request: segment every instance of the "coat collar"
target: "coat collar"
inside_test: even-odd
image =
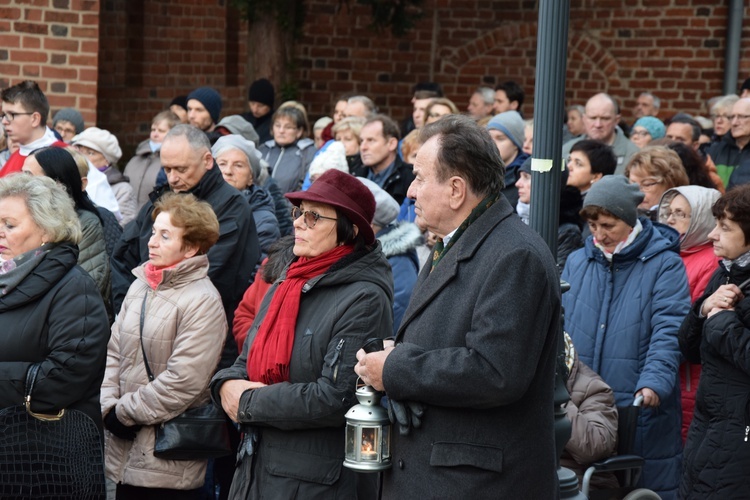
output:
[[[175,288],[183,285],[203,278],[207,276],[209,264],[207,255],[199,255],[187,259],[181,262],[174,267],[164,270],[162,282],[157,289],[171,288]],[[146,262],[132,270],[132,274],[145,283],[147,283],[145,271]]]
[[[30,274],[22,281],[7,295],[0,297],[0,312],[16,308],[37,300],[42,297],[60,281],[77,263],[79,251],[77,245],[69,242],[63,242],[58,244],[46,254],[44,258]]]
[[[457,276],[459,263],[472,258],[492,231],[504,220],[515,214],[504,196],[500,196],[497,202],[492,206],[472,224],[468,227],[463,235],[456,243],[454,247],[443,256],[438,266],[430,273],[431,267],[429,261],[423,268],[415,285],[411,300],[406,310],[397,334],[397,338],[401,338],[407,325],[433,301],[433,299]]]
[[[641,260],[645,261],[663,252],[672,251],[679,254],[679,235],[676,230],[664,224],[651,222],[648,218],[640,215],[639,219],[643,228],[641,232],[629,246],[625,247],[621,253],[615,254],[613,261],[619,264]],[[585,243],[585,251],[589,259],[594,259],[609,266],[609,264],[601,251],[593,245],[593,236],[589,236]]]

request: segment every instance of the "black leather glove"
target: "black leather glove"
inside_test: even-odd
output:
[[[142,427],[141,425],[127,426],[117,419],[115,407],[104,417],[104,424],[105,428],[118,438],[129,441],[133,441],[135,438],[137,433]]]
[[[421,420],[424,414],[425,408],[423,404],[416,402],[410,402],[400,403],[388,397],[388,413],[390,421],[395,425],[398,424],[399,431],[400,435],[405,436],[409,434],[412,428],[417,429],[421,427]]]

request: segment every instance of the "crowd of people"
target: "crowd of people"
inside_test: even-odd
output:
[[[0,320],[9,330],[0,339],[0,409],[20,402],[29,365],[42,362],[32,405],[40,413],[79,408],[96,423],[105,450],[101,473],[109,498],[371,498],[493,496],[516,493],[529,498],[551,498],[557,488],[552,399],[559,336],[564,328],[570,401],[565,408],[574,428],[562,460],[580,476],[588,464],[616,453],[618,408],[642,399],[633,452],[646,460],[639,484],[666,498],[735,498],[750,487],[750,293],[750,160],[750,79],[737,94],[709,100],[710,119],[680,112],[662,121],[658,96],[646,91],[638,97],[633,124],[623,122],[617,99],[602,92],[566,109],[556,257],[528,225],[533,214],[533,119],[524,119],[524,91],[515,81],[478,89],[466,99],[465,113],[432,82],[414,86],[412,115],[401,123],[380,112],[370,96],[338,96],[329,116],[311,122],[303,102],[278,103],[272,82],[260,78],[249,87],[247,114],[222,116],[222,95],[208,86],[177,97],[154,114],[150,133],[125,163],[120,142],[110,131],[86,124],[77,109],[60,109],[51,117],[46,96],[33,80],[2,89],[0,172]],[[343,467],[345,414],[354,403],[357,378],[386,394],[393,421],[393,467],[378,478]],[[174,461],[154,456],[154,427],[210,401],[225,412],[235,457]],[[390,338],[383,351],[368,354],[359,349],[369,338]],[[594,486],[617,486],[611,475]],[[560,278],[571,286],[560,295]]]

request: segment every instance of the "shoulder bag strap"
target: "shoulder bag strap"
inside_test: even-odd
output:
[[[147,358],[143,341],[143,331],[145,318],[146,304],[148,294],[148,290],[143,298],[142,307],[140,314],[140,340],[142,351],[143,359],[147,373],[149,381],[152,382],[155,378],[150,368]]]

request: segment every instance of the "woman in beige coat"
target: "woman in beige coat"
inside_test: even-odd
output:
[[[207,460],[175,461],[156,458],[153,453],[156,425],[173,418],[190,408],[205,405],[209,401],[208,384],[217,364],[226,334],[226,317],[219,294],[207,276],[208,266],[207,252],[219,237],[219,224],[210,206],[190,195],[167,194],[155,204],[153,233],[149,243],[149,261],[133,270],[137,280],[131,285],[113,329],[108,347],[107,364],[101,395],[101,409],[107,431],[105,438],[105,466],[107,478],[117,484],[117,499],[135,498],[142,500],[153,498],[188,499],[198,498],[206,470]],[[155,379],[149,383],[141,347],[141,327],[143,347]],[[141,311],[145,306],[145,317],[141,326]]]

